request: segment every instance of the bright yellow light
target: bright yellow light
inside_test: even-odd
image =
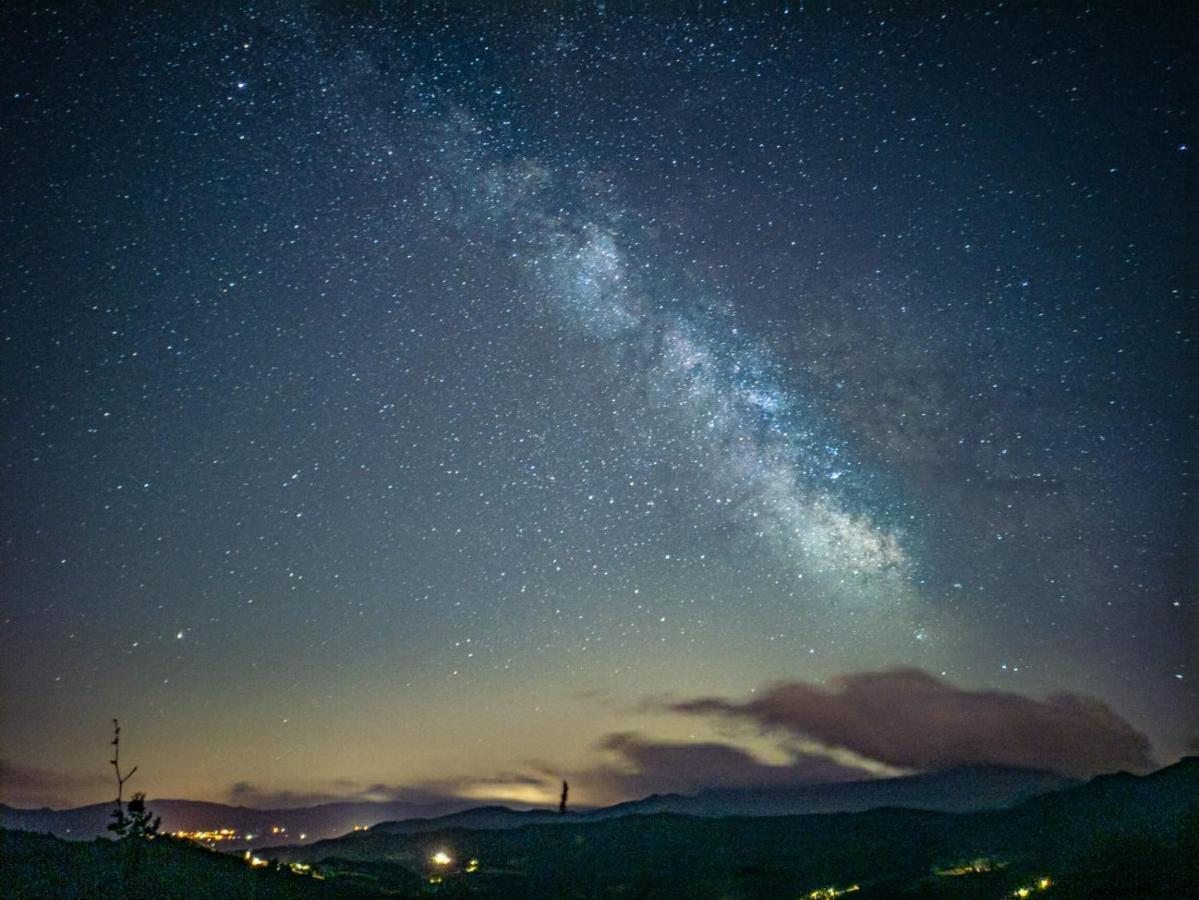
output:
[[[432,855],[431,860],[434,864],[441,866],[449,865],[454,860],[444,851],[438,851]]]
[[[175,837],[192,840],[204,843],[214,843],[227,840],[234,840],[237,836],[237,832],[233,829],[224,829],[208,831],[204,830],[200,831],[178,831],[174,832]]]
[[[1031,889],[1026,887],[1022,887],[1015,890],[1015,895],[1020,898],[1025,898],[1029,897],[1031,893]]]
[[[856,884],[852,884],[844,888],[840,888],[832,886],[811,891],[807,896],[807,900],[833,900],[843,895],[856,892],[860,890],[860,885]]]
[[[479,863],[478,859],[472,858],[468,861],[465,871],[468,873],[473,873],[478,871],[479,867]]]
[[[1052,880],[1047,876],[1039,879],[1037,883],[1037,888],[1040,890],[1045,890],[1049,888],[1052,884]]]
[[[252,867],[263,867],[269,865],[269,862],[267,860],[260,858],[256,856],[251,856],[250,863]]]

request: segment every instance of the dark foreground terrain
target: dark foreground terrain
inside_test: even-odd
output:
[[[1031,799],[1012,808],[960,814],[891,808],[857,813],[775,817],[701,818],[670,813],[635,815],[584,824],[539,824],[491,830],[452,828],[412,833],[386,826],[307,846],[258,850],[262,866],[164,838],[147,843],[73,842],[16,831],[4,831],[0,873],[0,895],[7,897],[343,897],[354,896],[710,898],[833,897],[830,887],[852,898],[999,898],[1021,894],[1050,898],[1182,898],[1199,896],[1199,759],[1189,759],[1149,776],[1113,775]]]
[[[240,857],[216,853],[191,843],[167,837],[136,843],[97,839],[89,842],[67,841],[39,833],[0,830],[0,897],[10,900],[17,898],[250,898],[339,898],[365,896],[351,883],[321,881],[271,866],[252,867]]]

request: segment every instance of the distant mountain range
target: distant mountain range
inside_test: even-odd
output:
[[[709,789],[694,795],[658,795],[608,808],[608,814],[671,812],[700,816],[763,815],[767,816],[860,811],[883,807],[895,807],[956,812],[1011,806],[1030,797],[1078,784],[1077,780],[1042,770],[994,766],[963,766],[935,772],[901,777],[786,787]]]
[[[162,829],[171,833],[209,831],[225,828],[233,830],[243,838],[221,844],[229,849],[260,845],[265,842],[316,840],[337,836],[384,821],[417,817],[440,816],[472,807],[472,800],[432,804],[362,802],[340,802],[293,809],[258,809],[207,802],[175,799],[147,800],[148,809],[162,817]],[[106,834],[114,804],[110,802],[64,810],[16,808],[0,804],[0,828],[46,833],[73,840],[89,840]],[[249,834],[255,837],[249,841],[243,840]]]
[[[481,807],[441,816],[390,822],[333,840],[258,849],[253,858],[208,853],[189,841],[159,839],[151,842],[67,841],[22,831],[0,830],[0,897],[78,896],[179,898],[249,896],[263,898],[444,897],[515,898],[752,898],[853,896],[853,900],[994,900],[998,897],[1043,897],[1047,900],[1085,900],[1194,897],[1199,880],[1199,758],[1189,758],[1148,776],[1110,775],[1040,794],[1008,807],[956,812],[886,806],[866,811],[767,816],[701,816],[647,810],[646,806],[727,795],[723,790],[686,798],[659,797],[601,810],[566,814]],[[848,784],[853,802],[869,803],[896,792],[917,800],[930,797],[938,785],[948,791],[1024,782],[1008,769],[1002,779],[992,770],[957,770],[903,780],[872,796]],[[815,788],[802,791],[806,803],[825,803],[830,796]],[[732,792],[737,803],[746,801],[745,792]]]
[[[370,826],[393,833],[414,833],[448,827],[503,829],[532,824],[560,824],[602,820],[631,815],[667,812],[710,817],[737,815],[791,815],[830,812],[851,812],[889,806],[945,811],[965,811],[1009,806],[1025,799],[1077,783],[1062,776],[1038,770],[997,767],[963,767],[914,776],[789,787],[720,789],[703,791],[695,795],[663,794],[603,808],[560,814],[555,810],[515,810],[502,806],[472,806],[471,800],[432,804],[348,802],[293,809],[264,810],[197,801],[166,799],[148,801],[149,809],[162,817],[164,830],[195,832],[229,828],[243,838],[221,844],[229,848],[324,840]],[[106,834],[112,802],[66,810],[21,809],[0,805],[0,827],[53,834],[70,839],[89,839]]]
[[[672,813],[704,817],[747,816],[778,816],[860,811],[888,807],[957,812],[1008,807],[1028,798],[1078,784],[1076,780],[1045,771],[1006,767],[972,766],[904,777],[786,787],[709,789],[694,795],[668,794],[565,815],[549,810],[516,811],[502,806],[477,807],[435,818],[414,818],[377,824],[373,830],[398,834],[417,833],[452,827],[482,830],[513,828],[533,824],[555,824],[593,822],[633,815]]]
[[[453,896],[511,897],[833,897],[821,891],[834,884],[863,900],[900,897],[955,898],[1031,896],[1054,887],[1045,899],[1190,897],[1199,881],[1199,758],[1189,758],[1149,776],[1112,775],[1035,796],[1008,808],[950,812],[885,807],[867,811],[778,816],[704,817],[665,812],[559,817],[554,825],[537,821],[544,813],[515,813],[498,809],[468,811],[433,823],[397,822],[309,846],[260,849],[262,856],[311,866],[330,879],[366,879],[379,890],[413,891],[428,880]],[[968,784],[983,773],[954,772],[922,777],[920,783]]]

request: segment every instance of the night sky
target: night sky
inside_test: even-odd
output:
[[[432,4],[300,3],[90,10],[83,4],[5,6],[0,107],[0,243],[1,799],[26,805],[95,802],[111,795],[107,740],[116,715],[140,791],[258,804],[340,797],[554,799],[563,776],[580,804],[663,791],[885,775],[974,761],[1042,765],[1079,775],[1169,763],[1195,745],[1196,661],[1192,303],[1195,271],[1192,25],[1180,8],[1093,6],[779,4]]]

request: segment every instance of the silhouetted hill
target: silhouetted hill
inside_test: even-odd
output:
[[[596,813],[583,813],[569,812],[562,814],[556,811],[538,809],[532,810],[514,810],[504,806],[483,806],[432,818],[413,818],[381,823],[374,826],[371,831],[394,834],[414,834],[451,828],[461,828],[473,830],[489,830],[515,828],[533,824],[560,824],[590,821]]]
[[[737,897],[800,896],[827,884],[860,885],[857,897],[998,897],[1043,876],[1056,881],[1052,897],[1183,897],[1199,876],[1199,761],[1191,759],[1149,776],[1110,776],[1027,800],[1012,808],[964,813],[885,808],[862,812],[791,816],[709,818],[663,813],[484,830],[453,828],[405,834],[384,827],[303,848],[276,848],[271,854],[322,865],[325,860],[343,875],[366,863],[382,885],[390,873],[444,879],[443,888],[496,897],[572,896]],[[988,860],[987,871],[955,876],[933,874],[978,858]],[[453,861],[437,864],[432,854],[444,851]]]
[[[786,787],[709,789],[692,796],[672,795],[657,796],[620,805],[622,813],[641,812],[675,812],[700,816],[720,816],[795,815],[828,812],[852,812],[884,807],[897,807],[955,812],[1007,807],[1033,796],[1077,784],[1077,780],[1047,771],[999,766],[968,766],[911,776]]]
[[[1173,765],[1144,776],[1121,773],[1100,776],[1082,785],[1030,799],[1006,813],[979,813],[972,817],[997,845],[1011,844],[1014,848],[1036,847],[1045,858],[1070,858],[1078,852],[1079,836],[1097,830],[1110,839],[1143,839],[1162,832],[1181,828],[1185,817],[1199,810],[1199,757],[1188,757]]]
[[[227,848],[279,843],[280,835],[272,835],[272,828],[287,829],[283,839],[294,843],[304,833],[308,842],[342,836],[357,826],[376,826],[385,822],[392,833],[411,833],[455,826],[474,829],[514,828],[529,824],[562,824],[657,812],[672,812],[702,816],[757,815],[791,815],[822,812],[859,811],[885,806],[958,811],[1007,806],[1031,796],[1077,783],[1065,777],[1043,771],[997,767],[968,767],[905,777],[791,787],[706,790],[695,795],[665,794],[560,816],[556,810],[514,810],[500,806],[472,807],[470,800],[432,804],[346,802],[291,809],[258,809],[199,801],[164,799],[147,801],[150,808],[163,819],[163,829],[168,832],[232,829],[243,835],[256,835],[254,842],[234,841]],[[105,835],[112,808],[111,802],[65,810],[21,809],[0,805],[0,827],[53,834],[70,839],[88,840]]]
[[[787,787],[747,788],[708,790],[694,795],[664,794],[596,809],[562,815],[554,810],[515,811],[502,806],[479,807],[434,818],[409,819],[375,825],[375,829],[397,834],[426,832],[443,828],[492,829],[514,828],[532,824],[576,824],[626,816],[668,812],[704,817],[797,815],[825,812],[850,812],[890,806],[916,809],[963,811],[1006,807],[1033,796],[1077,784],[1076,780],[1045,771],[1004,767],[982,766],[955,768],[939,772],[892,778]]]
[[[230,846],[260,846],[275,827],[287,829],[282,839],[296,841],[304,833],[310,841],[349,833],[355,826],[369,826],[385,821],[406,818],[439,816],[472,806],[471,801],[454,801],[436,804],[341,802],[294,809],[260,809],[190,800],[157,799],[146,801],[149,808],[162,818],[162,830],[166,832],[213,830],[230,827],[242,835],[253,834],[257,838],[248,844],[236,842]],[[73,840],[87,840],[106,835],[113,805],[109,802],[65,810],[39,809],[21,809],[0,805],[0,828],[46,833]],[[278,842],[281,836],[275,835],[269,842]]]

